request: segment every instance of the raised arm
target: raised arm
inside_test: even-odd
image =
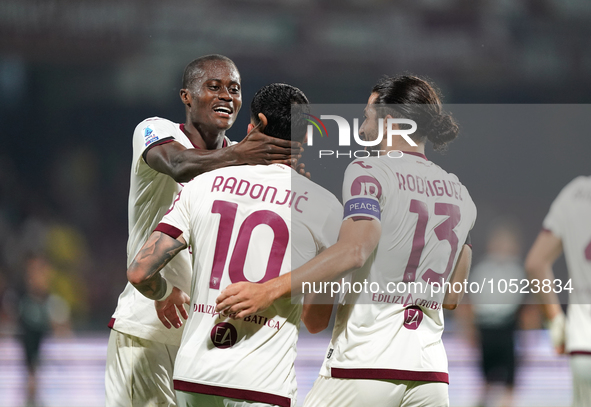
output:
[[[297,158],[302,151],[300,143],[268,136],[255,129],[248,134],[241,142],[225,148],[214,150],[188,149],[175,141],[155,146],[148,151],[145,156],[147,164],[155,170],[168,175],[178,182],[186,182],[203,173],[224,167],[247,164],[260,164],[281,163],[289,165],[291,158]]]

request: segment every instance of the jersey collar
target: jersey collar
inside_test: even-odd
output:
[[[407,154],[416,156],[424,159],[428,161],[427,157],[423,154],[422,153],[412,152],[402,151],[403,154]]]

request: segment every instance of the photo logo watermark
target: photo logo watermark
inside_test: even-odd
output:
[[[316,116],[308,115],[317,121],[307,120],[313,124],[308,125],[307,130],[307,146],[313,146],[313,140],[314,126],[319,132],[321,137],[325,134],[328,138],[328,133],[322,119],[327,120],[334,120],[337,124],[339,131],[339,146],[351,146],[351,128],[348,121],[343,117],[335,115],[321,115],[319,120]],[[393,136],[401,136],[410,146],[418,146],[409,136],[415,132],[417,128],[415,121],[409,119],[395,118],[389,118],[387,121],[387,146],[391,148]],[[373,147],[378,145],[382,142],[384,135],[384,118],[378,119],[378,137],[374,140],[362,140],[359,135],[359,118],[353,118],[353,136],[357,144],[364,147]],[[397,129],[393,128],[393,124],[403,124],[410,125],[411,129]],[[320,124],[324,130],[323,132],[318,124]]]
[[[359,131],[360,127],[358,118],[353,118],[353,125],[351,126],[349,120],[339,115],[321,115],[319,117],[306,113],[307,120],[310,124],[307,125],[306,142],[306,146],[314,146],[314,133],[318,133],[321,138],[330,137],[325,122],[329,120],[337,124],[338,132],[338,147],[351,147],[353,138],[354,144],[364,148],[359,150],[325,149],[318,150],[318,158],[329,156],[355,158],[362,158],[372,156],[387,156],[391,158],[400,158],[403,154],[398,151],[375,150],[370,148],[381,146],[385,136],[387,146],[392,147],[394,137],[402,137],[407,144],[416,148],[417,144],[412,139],[410,135],[416,132],[417,128],[416,122],[410,119],[398,118],[378,118],[377,129],[377,135],[370,137],[374,139],[367,139],[360,136]],[[386,124],[384,127],[384,120]]]

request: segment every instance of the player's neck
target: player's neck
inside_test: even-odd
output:
[[[410,152],[425,155],[425,144],[420,142],[416,142],[417,146],[412,146],[405,140],[401,137],[392,137],[392,146],[388,146],[386,140],[383,140],[380,146],[380,150],[391,151],[395,151]]]
[[[214,130],[210,130],[202,126],[195,125],[188,118],[184,126],[184,131],[187,137],[189,138],[193,145],[201,149],[212,150],[217,149],[222,147],[225,134],[225,131]]]

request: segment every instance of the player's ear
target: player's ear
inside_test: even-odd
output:
[[[262,133],[263,132],[266,127],[268,122],[266,117],[263,113],[259,113],[258,116],[260,123],[259,129]]]
[[[393,119],[393,118],[389,113],[384,119],[384,134],[387,134],[388,126],[387,128],[387,123],[389,119]],[[400,127],[398,123],[393,123],[392,126],[393,129],[400,130]]]
[[[185,105],[190,106],[192,101],[192,98],[188,89],[181,89],[179,94],[182,101]]]

